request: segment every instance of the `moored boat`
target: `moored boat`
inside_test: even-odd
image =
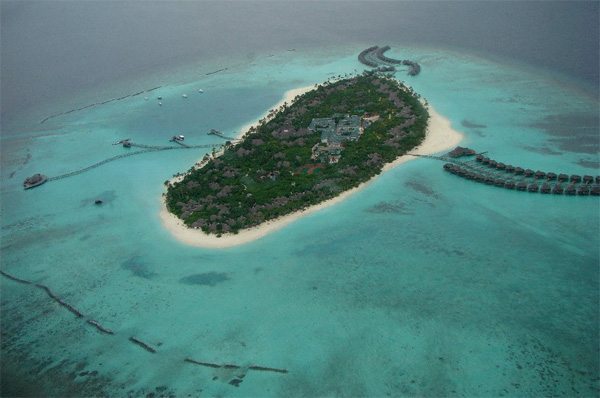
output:
[[[37,173],[30,177],[26,178],[23,184],[24,185],[24,189],[28,189],[36,187],[43,184],[44,183],[49,179],[44,175]]]

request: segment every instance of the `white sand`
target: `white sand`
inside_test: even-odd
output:
[[[344,192],[336,197],[305,209],[264,223],[258,226],[241,231],[237,234],[223,234],[220,238],[205,233],[199,229],[188,228],[181,220],[166,209],[164,198],[161,199],[160,217],[164,226],[181,242],[198,247],[211,248],[226,248],[240,245],[254,241],[293,222],[301,217],[313,213],[342,201],[359,190],[363,189],[376,177],[350,190]],[[453,129],[449,120],[435,111],[433,107],[428,107],[430,117],[426,137],[422,144],[410,152],[415,154],[428,155],[451,150],[462,141],[463,134]],[[298,95],[310,90],[314,86],[309,86],[288,91],[280,102],[276,105],[275,110],[285,102],[289,103]],[[382,172],[385,172],[401,164],[417,158],[409,155],[405,155],[398,158],[393,162],[384,165]],[[241,131],[247,131],[252,124],[244,127]],[[267,111],[261,118],[268,116]]]

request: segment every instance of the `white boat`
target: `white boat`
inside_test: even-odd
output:
[[[183,94],[182,97],[184,98],[188,98],[187,94]]]
[[[158,102],[158,105],[161,106],[162,106],[162,102]]]
[[[199,94],[200,93],[203,93],[205,91],[202,89],[198,89]]]

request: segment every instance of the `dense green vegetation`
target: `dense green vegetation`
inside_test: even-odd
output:
[[[250,130],[241,141],[226,145],[223,155],[209,160],[204,167],[190,171],[181,181],[169,185],[166,195],[167,208],[191,227],[199,228],[208,233],[218,234],[238,231],[304,208],[331,198],[366,181],[380,173],[382,166],[415,147],[424,139],[428,117],[426,109],[411,90],[392,79],[380,75],[367,73],[362,75],[333,82],[326,82],[315,89],[297,98],[292,105],[280,108],[268,121],[264,120],[254,129]],[[312,119],[318,117],[331,117],[336,114],[378,115],[379,119],[368,126],[357,141],[345,143],[340,161],[335,164],[322,164],[311,159],[311,148],[320,141],[320,135],[307,129]]]

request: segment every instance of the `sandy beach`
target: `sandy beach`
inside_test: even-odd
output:
[[[252,242],[282,228],[300,218],[341,202],[358,191],[363,189],[377,177],[361,184],[357,187],[344,192],[336,197],[301,211],[295,212],[279,218],[265,222],[259,226],[241,231],[237,234],[224,234],[219,238],[214,235],[208,235],[201,230],[188,228],[181,220],[167,210],[163,196],[161,199],[160,217],[163,224],[173,235],[177,239],[183,243],[198,247],[209,248],[228,248]],[[453,129],[449,120],[437,112],[430,104],[428,108],[430,118],[425,140],[416,148],[410,151],[415,154],[429,155],[451,150],[460,143],[463,138],[463,134]],[[297,96],[309,91],[314,86],[308,86],[287,91],[282,99],[274,108],[278,108],[285,102],[290,103]],[[398,158],[393,162],[384,165],[382,172],[385,172],[401,164],[418,158],[410,155],[405,155]],[[267,117],[268,111],[257,120],[243,127],[240,131],[245,132],[260,119]]]

